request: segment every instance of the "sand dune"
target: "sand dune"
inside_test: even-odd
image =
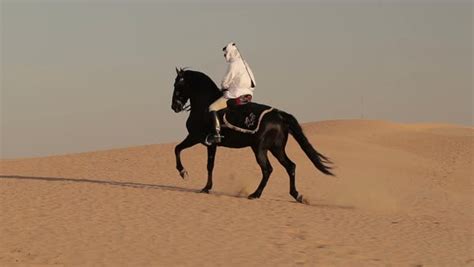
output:
[[[111,266],[189,265],[198,266],[258,265],[357,266],[474,266],[473,225],[473,158],[474,128],[436,124],[402,124],[380,121],[346,120],[305,124],[303,128],[316,149],[336,162],[336,177],[328,177],[317,171],[292,138],[286,151],[297,165],[297,188],[308,199],[309,205],[295,203],[288,193],[288,178],[284,170],[272,156],[271,161],[275,170],[260,200],[246,200],[246,195],[254,191],[260,179],[260,171],[249,149],[235,150],[220,148],[217,153],[213,193],[208,195],[195,193],[206,183],[206,154],[204,146],[197,146],[183,152],[183,163],[191,176],[183,181],[175,169],[173,144],[153,145],[105,151],[39,158],[0,161],[0,266],[106,265]],[[231,165],[238,158],[239,166]]]

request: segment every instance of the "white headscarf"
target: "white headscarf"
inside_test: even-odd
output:
[[[227,62],[231,62],[237,59],[240,59],[241,57],[241,56],[236,46],[235,47],[235,43],[232,42],[228,44],[223,49],[223,50],[225,53],[224,55]]]

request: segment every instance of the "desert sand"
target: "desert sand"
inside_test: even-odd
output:
[[[297,187],[309,204],[297,204],[288,193],[288,178],[283,168],[270,156],[274,171],[260,200],[249,200],[245,197],[255,189],[260,180],[260,170],[250,149],[237,150],[218,148],[213,191],[209,195],[197,193],[206,183],[206,149],[200,145],[184,151],[182,155],[183,163],[191,176],[183,181],[175,169],[174,144],[151,145],[104,151],[37,158],[0,160],[0,266],[70,266],[74,265],[101,266],[313,266],[474,266],[473,221],[473,160],[474,128],[437,124],[403,124],[380,121],[356,120],[339,120],[304,124],[303,128],[315,148],[334,161],[336,178],[319,173],[291,137],[287,149],[288,155],[297,165]]]

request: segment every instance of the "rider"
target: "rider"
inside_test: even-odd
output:
[[[209,134],[206,138],[206,144],[210,145],[220,143],[222,138],[220,134],[220,123],[217,114],[218,111],[227,107],[227,101],[231,99],[237,102],[241,100],[250,101],[252,97],[255,86],[255,79],[251,69],[246,61],[241,56],[234,42],[230,42],[227,46],[223,48],[225,60],[229,63],[227,71],[221,83],[221,90],[224,92],[222,97],[218,99],[208,107],[211,114],[215,129],[215,133]]]

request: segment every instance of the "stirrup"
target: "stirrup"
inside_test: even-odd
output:
[[[218,134],[210,134],[208,135],[207,135],[204,142],[207,146],[211,146],[212,145],[221,143],[222,141],[223,136],[222,136]]]

